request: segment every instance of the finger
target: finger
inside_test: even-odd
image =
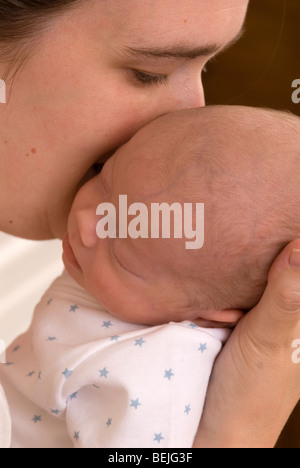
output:
[[[253,311],[251,323],[254,328],[251,333],[256,333],[258,338],[263,334],[263,341],[266,345],[266,340],[270,340],[270,344],[282,346],[286,343],[289,347],[293,337],[300,338],[300,336],[293,336],[297,329],[300,319],[300,239],[293,242],[287,246],[279,256],[273,265],[269,275],[268,286],[262,299],[258,305]]]

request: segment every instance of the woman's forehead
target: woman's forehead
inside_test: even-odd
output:
[[[243,24],[249,0],[142,0],[121,1],[117,0],[106,0],[100,8],[104,8],[104,12],[111,21],[111,25],[115,31],[114,41],[120,45],[125,45],[130,50],[142,52],[145,54],[155,52],[161,55],[172,55],[172,50],[176,52],[183,50],[196,58],[195,51],[205,49],[209,56],[225,46],[235,38],[239,33]]]

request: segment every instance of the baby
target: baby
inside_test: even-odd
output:
[[[249,310],[258,302],[266,286],[268,270],[275,257],[288,242],[300,234],[299,204],[300,200],[299,180],[300,174],[300,131],[299,118],[280,112],[238,107],[211,107],[197,110],[180,112],[161,118],[144,128],[108,161],[100,174],[83,187],[75,200],[70,216],[64,258],[66,268],[72,277],[114,315],[126,321],[150,325],[183,320],[231,323],[237,320],[235,309]],[[186,250],[186,239],[133,239],[129,236],[125,239],[109,239],[98,241],[96,229],[99,218],[95,212],[99,203],[109,202],[118,207],[120,194],[126,194],[130,203],[140,202],[149,207],[154,203],[205,203],[205,244],[200,250]]]
[[[232,328],[246,311],[254,307],[264,292],[271,263],[286,244],[300,235],[299,204],[300,129],[298,118],[280,112],[238,107],[211,107],[164,116],[141,130],[106,163],[101,173],[85,184],[78,193],[70,214],[63,258],[67,272],[52,285],[37,308],[30,330],[14,342],[7,354],[7,364],[0,369],[13,420],[13,447],[173,447],[191,447],[200,420],[209,379],[214,362]],[[110,203],[117,208],[121,194],[128,196],[128,203],[142,203],[149,208],[152,203],[205,203],[205,242],[201,249],[186,249],[186,238],[121,238],[117,229],[116,237],[101,239],[96,235],[99,216],[95,212],[99,204]]]

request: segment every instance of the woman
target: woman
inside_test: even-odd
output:
[[[0,0],[0,79],[5,79],[7,90],[7,104],[0,104],[0,229],[11,234],[34,239],[62,238],[65,232],[68,211],[78,188],[117,147],[128,139],[142,126],[156,117],[172,111],[205,105],[200,75],[208,60],[239,37],[249,0],[159,0],[127,0]],[[218,360],[209,391],[205,413],[195,443],[197,447],[273,446],[299,396],[300,371],[291,360],[292,342],[297,336],[297,327],[300,316],[300,271],[288,263],[296,256],[300,243],[296,241],[283,252],[272,269],[269,286],[260,304],[242,320]]]

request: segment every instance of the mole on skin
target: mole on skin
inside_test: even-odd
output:
[[[33,148],[30,150],[32,154],[36,154],[37,151],[36,148]],[[29,157],[31,155],[28,153],[26,153],[26,157]]]

